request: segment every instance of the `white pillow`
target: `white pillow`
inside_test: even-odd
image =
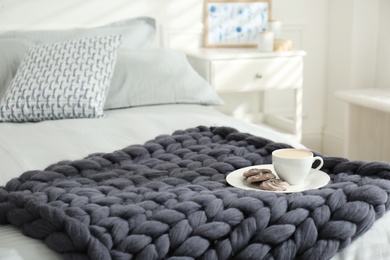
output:
[[[79,28],[63,30],[46,30],[24,31],[12,31],[0,34],[0,98],[2,98],[12,79],[15,75],[18,67],[28,49],[39,44],[46,44],[92,36],[107,35],[122,35],[121,49],[133,49],[150,48],[155,40],[156,30],[155,22],[154,18],[146,17],[138,17],[119,21],[102,26],[90,28]]]
[[[189,63],[184,53],[169,49],[151,49],[147,50],[120,50],[118,56],[113,78],[104,109],[108,109],[139,106],[178,103],[188,103],[208,105],[221,105],[223,102],[215,91],[192,67]]]
[[[97,36],[62,42],[35,46],[28,51],[0,104],[0,120],[13,122],[34,121],[69,118],[87,118],[103,116],[103,107],[108,91],[116,60],[117,50],[120,44],[121,36]]]

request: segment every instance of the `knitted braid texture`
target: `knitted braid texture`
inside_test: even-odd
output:
[[[386,163],[351,161],[341,158],[323,156],[325,162],[323,170],[331,176],[331,181],[325,188],[290,194],[279,194],[246,190],[230,187],[225,180],[226,174],[243,167],[271,163],[272,150],[288,147],[288,145],[239,132],[231,127],[199,127],[177,131],[170,135],[161,135],[143,145],[135,145],[107,154],[93,154],[84,159],[75,161],[62,161],[48,167],[43,171],[29,171],[12,180],[4,187],[0,188],[0,224],[12,224],[20,228],[27,236],[43,240],[47,246],[64,255],[66,259],[240,259],[328,259],[370,228],[374,222],[389,209],[390,175],[390,165]]]

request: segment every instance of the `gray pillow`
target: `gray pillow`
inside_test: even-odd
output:
[[[120,50],[117,57],[117,62],[106,102],[104,108],[108,109],[141,106],[148,105],[184,103],[210,105],[219,105],[224,104],[210,84],[196,72],[189,63],[184,53],[170,49],[149,49],[147,50]]]
[[[129,49],[150,48],[152,45],[155,38],[156,29],[154,18],[146,17],[138,17],[137,18],[133,18],[115,22],[102,26],[90,28],[79,28],[60,30],[46,30],[24,31],[11,31],[0,34],[0,39],[13,39],[28,40],[32,45],[42,44],[46,44],[90,36],[109,35],[122,35],[122,41],[121,48]]]
[[[107,25],[91,28],[79,28],[63,30],[18,31],[12,31],[0,34],[0,98],[2,98],[12,79],[15,75],[18,67],[28,49],[39,44],[47,44],[81,38],[90,36],[111,35],[122,35],[122,40],[120,49],[139,49],[150,48],[153,44],[156,32],[155,19],[147,17],[137,17],[111,23]]]

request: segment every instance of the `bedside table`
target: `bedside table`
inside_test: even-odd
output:
[[[307,53],[303,51],[281,52],[260,52],[256,49],[250,48],[231,48],[227,49],[217,48],[200,48],[202,49],[186,50],[188,60],[195,70],[209,82],[216,90],[219,94],[232,93],[240,94],[241,93],[259,93],[261,107],[256,112],[243,116],[232,115],[241,119],[246,118],[250,122],[264,125],[284,134],[288,135],[297,141],[301,141],[302,131],[302,93],[303,71],[303,58]],[[269,112],[264,104],[267,102],[267,91],[277,89],[282,90],[293,89],[293,109],[289,115],[282,115]],[[225,100],[225,106],[229,106],[229,102]]]

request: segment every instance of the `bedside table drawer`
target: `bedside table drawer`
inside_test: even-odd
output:
[[[302,84],[302,80],[303,62],[301,57],[287,57],[289,58],[279,57],[281,58],[265,59],[249,59],[227,60],[219,60],[211,62],[212,75],[213,75],[211,83],[218,92],[238,92],[262,90],[273,88],[273,89],[290,88],[299,88]]]

